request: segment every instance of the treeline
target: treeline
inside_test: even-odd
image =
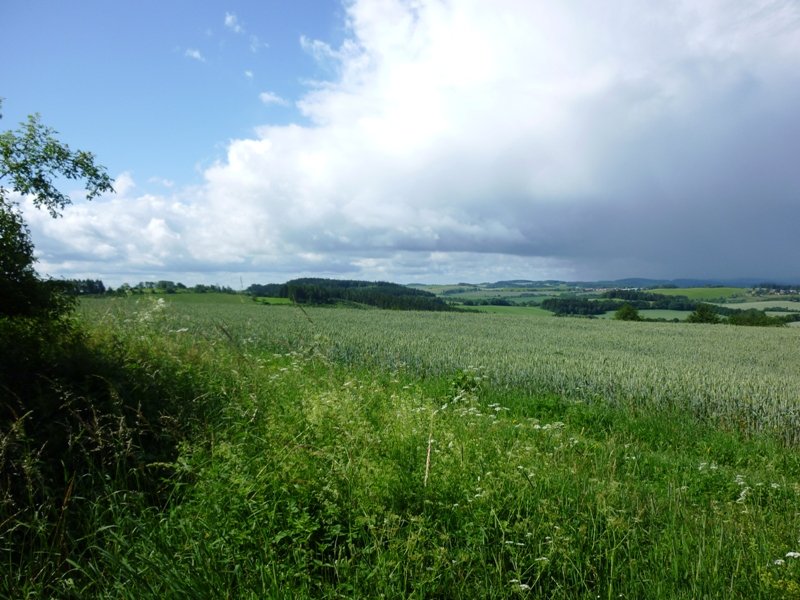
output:
[[[323,305],[343,303],[356,303],[386,309],[407,310],[442,311],[455,310],[451,306],[432,293],[389,282],[371,282],[351,280],[338,280],[318,278],[300,278],[281,284],[254,284],[247,288],[247,293],[257,297],[268,297],[287,298],[298,304],[312,304]]]
[[[600,298],[584,298],[573,296],[565,296],[547,299],[542,302],[541,307],[558,315],[569,315],[590,316],[602,314],[606,312],[619,309],[623,304],[627,304],[638,310],[658,309],[663,310],[691,311],[696,309],[698,303],[685,296],[673,296],[636,290],[614,289],[603,293]]]
[[[107,290],[103,282],[99,280],[86,279],[82,280],[75,279],[73,280],[67,280],[64,282],[66,290],[73,295],[100,295],[105,294]]]
[[[764,310],[752,309],[746,310],[694,301],[685,296],[671,296],[643,291],[618,289],[606,292],[598,299],[571,297],[548,298],[542,302],[541,307],[559,316],[597,316],[613,310],[619,311],[623,306],[633,311],[653,309],[684,311],[693,311],[686,321],[696,323],[724,323],[742,326],[782,326],[791,322],[800,321],[800,314],[795,313],[778,316],[768,315]],[[637,313],[635,317],[617,317],[629,320],[642,320]]]
[[[697,302],[689,299],[687,296],[677,295],[668,295],[636,290],[615,289],[606,292],[601,296],[604,298],[623,300],[638,309],[648,309],[671,310],[688,311],[695,310],[697,306]]]
[[[111,294],[122,295],[145,293],[163,293],[170,294],[182,292],[205,293],[224,293],[233,294],[238,293],[230,287],[211,284],[199,284],[192,286],[187,286],[183,283],[166,280],[140,282],[132,286],[125,282],[116,290],[111,287],[106,287],[101,280],[85,279],[67,279],[65,280],[52,280],[69,294],[78,296]]]
[[[514,305],[511,301],[506,298],[490,298],[486,299],[466,299],[461,302],[464,306],[512,306]]]
[[[542,301],[541,306],[544,309],[550,311],[559,316],[573,315],[584,316],[593,316],[603,314],[608,311],[617,310],[624,302],[612,299],[591,299],[575,297],[558,297],[556,298],[548,298]]]

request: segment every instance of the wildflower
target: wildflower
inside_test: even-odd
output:
[[[520,580],[516,579],[512,579],[509,583],[513,585],[519,589],[521,591],[525,591],[530,590],[530,585],[520,582]]]
[[[786,553],[785,557],[787,558],[791,558],[795,559],[796,558],[800,558],[800,552],[793,551],[789,551],[791,552]]]

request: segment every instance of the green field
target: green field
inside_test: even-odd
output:
[[[739,302],[732,304],[722,304],[720,305],[743,310],[753,309],[769,311],[772,308],[782,308],[794,312],[800,312],[800,302],[796,302],[778,299],[772,300],[764,299],[764,300],[744,302]],[[779,314],[785,314],[782,310]]]
[[[104,370],[88,379],[116,405],[131,407],[106,423],[101,413],[79,412],[87,434],[74,442],[99,453],[99,490],[87,488],[90,476],[74,479],[53,502],[55,519],[51,525],[36,511],[0,514],[0,597],[186,598],[794,598],[800,581],[800,449],[800,330],[544,317],[534,308],[495,307],[500,313],[432,313],[283,306],[177,294],[175,298],[124,298],[83,301],[79,312],[93,351],[106,358]],[[142,447],[142,461],[124,469],[121,457]],[[1,447],[22,452],[8,433]],[[138,426],[149,434],[133,438],[127,431]],[[74,404],[78,393],[58,388]]]
[[[744,288],[728,287],[702,287],[700,288],[662,288],[647,290],[655,293],[674,296],[685,296],[694,300],[711,300],[746,297],[748,290]]]

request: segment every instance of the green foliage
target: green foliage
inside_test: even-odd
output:
[[[749,326],[783,326],[790,320],[782,317],[772,317],[768,315],[763,311],[754,308],[735,312],[728,316],[727,322],[732,325]]]
[[[600,315],[610,310],[616,310],[621,304],[616,300],[591,299],[568,296],[560,296],[562,297],[548,298],[541,302],[541,308],[552,312],[557,315]]]
[[[303,278],[290,281],[284,284],[251,285],[247,292],[256,296],[269,296],[287,298],[298,304],[321,304],[356,303],[386,309],[443,311],[454,310],[451,306],[429,292],[393,283],[383,282],[370,282],[350,280],[339,280],[316,278]]]
[[[57,217],[62,209],[70,203],[70,198],[56,187],[53,179],[60,178],[84,180],[88,200],[106,191],[113,191],[112,182],[103,168],[95,164],[93,154],[81,150],[73,151],[55,138],[55,131],[41,124],[38,115],[33,115],[15,131],[7,131],[0,134],[0,299],[0,316],[38,316],[52,318],[65,312],[71,304],[63,298],[63,286],[39,281],[33,267],[35,259],[30,235],[17,206],[10,198],[6,184],[11,191],[32,197],[35,206],[47,209],[53,217]]]
[[[700,303],[692,313],[685,319],[690,323],[718,323],[722,320],[712,305],[703,303]]]
[[[604,293],[602,297],[607,298],[624,300],[628,302],[637,309],[668,310],[693,310],[697,307],[697,302],[681,295],[674,295],[660,294],[636,290],[631,290],[615,289]]]
[[[184,355],[179,362],[157,350],[157,340],[149,340],[145,347],[139,340],[98,333],[90,336],[71,320],[13,317],[0,317],[0,387],[4,401],[0,407],[0,572],[0,597],[22,597],[26,585],[35,590],[34,597],[71,597],[70,590],[61,587],[74,567],[71,563],[88,560],[96,550],[97,533],[116,524],[107,508],[118,497],[143,509],[149,506],[164,507],[175,494],[176,477],[171,465],[178,455],[179,443],[198,435],[215,408],[214,401],[201,386],[203,380],[184,366],[191,357]]]
[[[84,181],[88,200],[112,190],[112,181],[103,167],[96,165],[93,153],[80,150],[74,151],[54,137],[56,133],[53,129],[43,125],[38,114],[33,114],[15,131],[6,131],[0,135],[0,180],[9,179],[11,189],[23,195],[31,195],[35,206],[47,209],[54,218],[71,202],[70,198],[56,187],[53,179],[62,178]],[[0,195],[5,196],[5,190],[1,189]]]
[[[631,321],[637,321],[641,320],[639,313],[632,305],[626,302],[616,310],[614,317],[616,320]]]

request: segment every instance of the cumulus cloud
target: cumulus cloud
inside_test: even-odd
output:
[[[214,269],[279,274],[321,273],[409,280],[485,280],[509,277],[718,276],[796,276],[796,223],[800,222],[800,170],[796,166],[800,136],[800,5],[790,0],[711,0],[707,2],[622,0],[609,7],[586,0],[570,2],[356,0],[346,4],[346,39],[337,48],[322,40],[301,38],[302,48],[330,68],[331,80],[316,83],[298,103],[308,125],[263,125],[252,138],[230,141],[225,159],[206,170],[203,184],[183,201],[140,196],[132,208],[110,201],[102,208],[118,215],[107,223],[113,229],[135,221],[131,250],[113,235],[102,236],[121,262]],[[91,238],[101,209],[76,207],[75,240]],[[260,96],[266,104],[286,102],[269,91]]]

